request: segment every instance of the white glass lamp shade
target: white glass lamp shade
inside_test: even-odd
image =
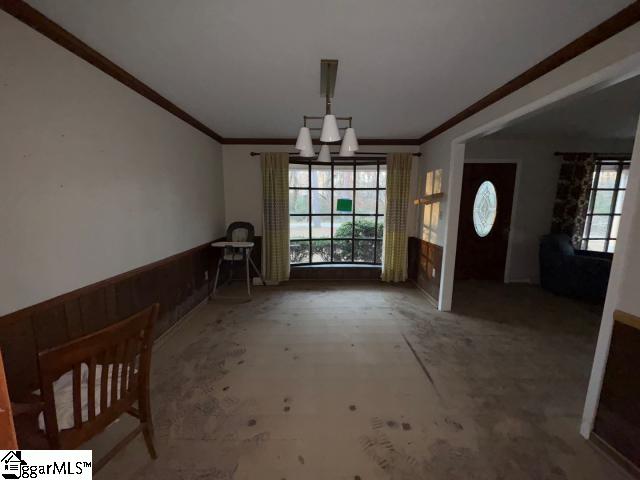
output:
[[[309,151],[313,152],[313,146],[309,127],[303,127],[300,128],[296,143],[295,148],[303,152],[308,152]]]
[[[327,163],[331,162],[331,157],[329,147],[328,145],[322,145],[319,153],[317,161]]]
[[[342,157],[349,157],[354,155],[359,148],[359,146],[355,132],[354,128],[347,128],[346,132],[345,132],[341,146],[339,155]]]
[[[301,150],[299,154],[300,157],[314,157],[316,154],[312,147],[308,148],[310,149]]]
[[[329,114],[324,116],[322,126],[320,140],[322,142],[327,142],[327,143],[339,141],[341,139],[337,121],[335,115]]]

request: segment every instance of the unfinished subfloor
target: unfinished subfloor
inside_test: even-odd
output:
[[[160,341],[154,351],[152,394],[158,460],[151,461],[140,436],[96,475],[96,479],[352,479],[617,479],[625,476],[577,433],[596,338],[599,315],[593,308],[543,292],[535,287],[467,283],[457,286],[454,313],[439,313],[411,286],[390,286],[375,282],[300,282],[281,287],[257,287],[250,303],[221,299],[203,306]],[[120,420],[92,444],[95,459],[134,423]]]

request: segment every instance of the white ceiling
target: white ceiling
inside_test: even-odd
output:
[[[322,114],[325,106],[319,92],[320,58],[340,59],[334,106],[336,115],[354,115],[354,126],[360,137],[414,138],[422,135],[633,2],[627,0],[241,0],[64,0],[27,0],[30,4],[224,137],[294,137],[304,115]]]
[[[598,139],[634,139],[640,113],[640,75],[598,91],[572,97],[554,104],[548,109],[517,122],[494,134],[493,137],[508,138],[535,138],[582,137]]]

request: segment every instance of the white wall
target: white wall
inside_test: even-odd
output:
[[[617,152],[630,153],[633,146],[633,139],[626,141],[605,139],[573,138],[510,139],[504,138],[487,137],[466,143],[465,162],[513,162],[518,164],[518,168],[507,262],[505,276],[506,281],[515,282],[539,283],[538,245],[540,237],[550,232],[551,223],[559,173],[562,159],[553,153],[559,151],[585,151],[613,153]]]
[[[255,227],[257,235],[262,235],[262,176],[259,156],[251,156],[250,152],[292,152],[294,148],[284,145],[223,145],[224,180],[225,188],[225,215],[227,225],[234,221],[250,221]],[[418,146],[382,146],[361,146],[359,151],[388,152],[418,152]],[[417,219],[417,211],[411,202],[408,214],[408,233],[411,237],[416,235]],[[418,162],[414,156],[412,176],[412,185],[411,198],[417,198]]]
[[[0,12],[0,176],[0,315],[4,314],[194,247],[223,234],[224,218],[221,146],[216,142],[4,12]]]

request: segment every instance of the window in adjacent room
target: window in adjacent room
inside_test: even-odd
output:
[[[368,264],[382,264],[382,244],[386,203],[386,159],[359,160],[335,160],[331,163],[321,163],[303,160],[291,160],[289,170],[290,250],[291,264],[355,263]]]
[[[588,211],[586,218],[581,249],[604,252],[614,252],[617,238],[621,212],[625,196],[629,171],[629,160],[603,160],[598,161],[595,167],[589,198]]]

